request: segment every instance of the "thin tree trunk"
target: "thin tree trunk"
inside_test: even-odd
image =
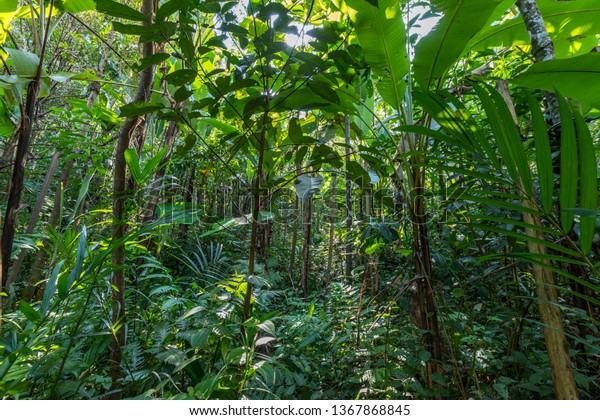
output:
[[[334,171],[332,177],[331,204],[330,214],[329,239],[328,257],[327,264],[327,273],[325,285],[325,292],[328,290],[332,275],[333,250],[335,241],[335,227],[336,203],[336,195],[337,173],[338,172]]]
[[[377,259],[376,254],[371,254],[366,257],[367,266],[368,280],[370,284],[370,293],[372,298],[378,294],[379,290],[377,264]],[[366,222],[370,224],[372,219],[372,211],[373,213],[372,204],[372,190],[368,188],[365,192],[365,210]]]
[[[1,275],[5,288],[7,287],[8,275],[16,227],[16,223],[24,184],[25,170],[34,121],[35,113],[46,49],[49,33],[47,29],[42,43],[38,67],[34,79],[28,84],[25,105],[21,107],[21,123],[19,131],[19,135],[9,192],[2,235],[0,240],[1,244],[3,265]],[[47,23],[46,21],[39,24],[46,25],[46,29],[50,28],[50,23],[53,10],[54,0],[50,1]]]
[[[264,262],[264,271],[267,275],[269,268],[267,263],[268,259],[268,251],[271,246],[272,241],[273,229],[272,219],[267,218],[260,223],[259,222],[258,245],[258,250],[257,254],[262,262]],[[267,190],[267,194],[261,196],[260,211],[268,211],[270,207],[270,203],[271,197]],[[261,177],[261,181],[268,182],[268,175],[264,171]]]
[[[262,118],[262,124],[259,139],[258,160],[255,180],[252,193],[253,193],[251,231],[250,246],[246,287],[242,317],[244,323],[250,316],[252,309],[251,307],[253,283],[253,277],[255,273],[257,252],[259,244],[259,221],[258,221],[261,203],[261,192],[264,156],[266,148],[266,143],[267,125],[269,120],[270,104],[270,92],[268,88],[268,78],[265,77],[265,109]],[[245,337],[245,330],[242,325],[241,333]]]
[[[563,320],[557,294],[553,271],[541,265],[551,266],[551,262],[547,260],[540,260],[539,264],[532,264],[532,272],[536,285],[536,289],[541,319],[544,325],[544,334],[554,387],[557,399],[578,399],[577,385],[574,379],[571,361],[568,352],[568,345],[564,333]],[[528,248],[531,253],[538,255],[547,255],[548,251],[545,246],[538,242],[528,241]],[[538,216],[524,211],[523,218],[526,223],[541,228],[542,224]],[[541,241],[545,240],[543,232],[538,229],[526,228],[527,235]],[[523,198],[523,205],[528,208],[535,209],[539,208],[533,199]]]
[[[440,391],[441,385],[434,381],[434,375],[442,375],[443,343],[438,318],[438,310],[435,300],[435,291],[428,230],[424,187],[425,183],[425,172],[422,165],[420,154],[412,158],[408,171],[410,189],[407,198],[408,205],[407,209],[412,228],[414,261],[415,265],[415,275],[416,291],[413,295],[411,305],[413,309],[414,323],[423,331],[422,342],[430,357],[425,363],[426,380],[428,389],[438,389],[437,398],[442,398]]]
[[[112,380],[112,392],[110,399],[121,399],[122,395],[118,382],[123,376],[121,365],[123,355],[122,348],[125,343],[125,275],[124,271],[125,255],[125,247],[123,241],[125,235],[126,221],[125,201],[127,196],[126,185],[126,163],[124,153],[129,147],[130,142],[135,133],[136,129],[142,122],[142,117],[131,117],[126,120],[121,128],[115,154],[113,189],[113,218],[112,241],[117,244],[113,252],[112,262],[114,269],[112,282],[113,290],[113,301],[112,324],[115,329],[110,345],[110,366],[109,375]],[[142,70],[136,96],[133,102],[147,102],[150,98],[154,74],[154,65]],[[143,23],[146,27],[152,24],[154,0],[143,0],[142,7],[142,12],[148,19]],[[153,41],[143,43],[143,59],[153,55]]]
[[[347,234],[345,250],[345,277],[347,281],[351,280],[353,267],[353,250],[350,233],[352,229],[353,220],[352,207],[352,182],[350,178],[346,177],[345,185],[346,191],[345,203],[346,209],[346,234]],[[347,168],[350,161],[351,146],[350,132],[350,119],[349,115],[345,115],[345,163]]]
[[[192,165],[188,179],[184,190],[182,195],[182,199],[184,204],[184,206],[193,205],[193,194],[195,182],[196,166]],[[181,223],[180,233],[184,236],[186,235],[189,227],[189,223]],[[186,212],[188,209],[186,206]]]
[[[563,319],[559,305],[555,279],[553,271],[548,268],[552,263],[548,260],[540,260],[539,264],[532,264],[532,272],[536,285],[536,289],[541,319],[544,325],[544,334],[556,397],[560,399],[578,399],[577,385],[574,379],[570,357],[568,353],[568,344],[565,337]],[[542,222],[538,215],[523,211],[523,221],[536,228],[526,228],[526,232],[529,237],[536,238],[536,242],[528,240],[528,250],[535,255],[548,255],[548,249],[542,243],[545,239]],[[518,121],[507,82],[499,79],[496,86],[511,112],[514,122],[518,126]],[[519,189],[523,198],[522,202],[524,207],[534,210],[539,208],[531,191],[528,195],[524,192],[524,187],[519,177]]]
[[[26,230],[26,234],[32,234],[40,214],[42,206],[54,175],[60,154],[60,152],[55,151],[48,169],[41,189],[40,190],[34,209],[32,211]],[[23,261],[24,261],[27,251],[23,249],[13,264],[6,286],[8,289],[17,278]]]
[[[296,251],[298,235],[299,222],[300,212],[300,200],[296,193],[295,197],[294,212],[294,221],[292,237],[291,246],[290,264],[289,267],[290,278],[291,278],[295,289],[295,285],[293,280],[294,266],[295,268]],[[296,176],[300,175],[301,169],[301,162],[296,162]]]
[[[424,189],[421,183],[422,179],[415,177],[419,184],[414,186],[413,204],[409,204],[409,210],[412,223],[413,235],[413,250],[415,258],[415,267],[417,292],[412,298],[417,300],[416,305],[419,309],[417,313],[420,319],[415,320],[423,331],[423,343],[426,349],[431,355],[430,359],[425,362],[427,386],[430,390],[440,386],[433,381],[434,374],[442,375],[442,341],[438,318],[438,310],[435,301],[435,296],[433,284],[433,269],[431,263],[431,259],[427,221],[425,213]],[[414,171],[420,177],[419,168]]]
[[[313,198],[311,195],[303,205],[304,210],[303,219],[303,241],[302,256],[301,279],[301,288],[303,293],[303,297],[306,301],[308,294],[308,276],[309,272],[310,242],[312,222],[313,202]]]
[[[555,58],[555,52],[553,43],[545,26],[543,18],[535,0],[518,0],[516,4],[524,21],[530,37],[532,45],[532,53],[537,62],[547,61]],[[560,115],[558,101],[555,94],[551,92],[544,92],[544,97],[547,111],[551,118],[553,124],[560,123]]]

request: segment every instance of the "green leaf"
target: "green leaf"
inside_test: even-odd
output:
[[[415,101],[419,103],[445,131],[453,136],[462,146],[466,151],[475,151],[482,157],[487,157],[491,162],[495,168],[500,168],[500,163],[487,137],[483,134],[479,125],[461,103],[453,98],[450,94],[444,96],[451,102],[446,102],[437,94],[419,89],[414,89],[413,94]]]
[[[141,182],[146,183],[151,177],[157,169],[165,156],[169,149],[168,147],[165,147],[159,150],[157,154],[150,159],[148,161],[144,167],[141,175],[142,177]]]
[[[5,47],[4,49],[8,52],[10,59],[12,59],[13,64],[16,70],[16,74],[21,77],[29,78],[33,78],[36,74],[40,63],[39,57],[35,54],[21,50],[14,49]]]
[[[535,155],[539,180],[541,198],[544,211],[547,213],[552,213],[553,189],[553,168],[550,144],[548,133],[548,128],[545,119],[537,101],[533,95],[529,94],[527,99],[531,111],[534,136],[534,140],[536,155]]]
[[[512,80],[517,85],[535,89],[550,91],[558,90],[565,96],[580,102],[600,109],[600,53],[590,53],[572,58],[551,60],[533,64],[527,71]]]
[[[528,160],[523,145],[517,124],[513,119],[507,103],[501,95],[494,88],[487,86],[488,91],[495,104],[500,116],[500,121],[504,121],[503,127],[509,149],[513,157],[524,188],[527,196],[533,196],[533,191],[531,177],[531,173]]]
[[[83,264],[84,260],[87,255],[86,243],[87,237],[87,229],[84,224],[80,235],[76,252],[75,265],[73,269],[70,273],[68,277],[68,281],[66,287],[61,296],[60,289],[59,294],[62,300],[71,288],[74,283],[80,278],[83,270]]]
[[[592,211],[598,211],[598,190],[596,156],[594,143],[587,124],[579,112],[575,110],[574,114],[575,118],[579,148],[580,172],[580,204],[582,209]],[[580,216],[580,238],[582,251],[586,254],[590,252],[593,239],[596,220],[596,216]]]
[[[189,0],[170,0],[160,5],[158,10],[156,13],[156,20],[164,20],[169,16],[175,13],[184,11],[189,8],[190,4]]]
[[[164,61],[170,57],[170,54],[166,53],[157,53],[141,59],[139,63],[133,66],[136,70],[140,71],[153,65],[156,65]]]
[[[401,109],[406,87],[403,77],[408,73],[408,62],[406,46],[406,32],[398,0],[378,0],[378,8],[362,0],[346,0],[347,4],[357,12],[351,14],[358,40],[362,48],[365,59],[378,79],[376,84],[381,97],[396,110]]]
[[[314,93],[331,103],[340,104],[340,99],[338,95],[332,88],[328,86],[323,84],[319,84],[308,82],[307,85]]]
[[[424,362],[426,362],[430,360],[431,358],[431,353],[427,351],[421,351],[419,354],[419,359]]]
[[[288,126],[288,136],[292,144],[301,144],[304,136],[298,118],[292,118]]]
[[[474,85],[473,87],[481,101],[485,111],[499,148],[509,174],[515,184],[521,179],[527,195],[531,195],[532,191],[531,177],[528,164],[517,128],[510,114],[507,105],[498,92],[491,88],[486,89],[478,85]]]
[[[359,187],[367,189],[370,188],[371,183],[372,179],[370,174],[360,164],[355,161],[350,161],[346,167],[347,174],[349,179],[356,183]]]
[[[197,75],[196,71],[191,69],[181,69],[168,74],[164,79],[169,83],[175,86],[180,86],[194,81]]]
[[[41,316],[45,316],[49,308],[50,304],[50,300],[56,290],[57,286],[57,279],[61,269],[64,264],[64,261],[60,261],[54,268],[46,284],[40,310]]]
[[[139,161],[136,150],[131,148],[129,148],[124,151],[124,156],[132,177],[137,185],[141,185],[143,180],[142,172],[139,163]]]
[[[100,80],[94,71],[90,69],[80,73],[60,72],[49,75],[48,77],[52,80],[59,83],[63,83],[70,80],[96,81]]]
[[[0,4],[0,14],[17,12],[15,11],[18,9],[19,1],[19,0],[3,0]]]
[[[0,136],[9,137],[14,131],[15,127],[15,123],[11,116],[12,114],[4,101],[0,100]]]
[[[95,0],[56,0],[55,3],[57,9],[63,12],[74,13],[82,12],[92,10],[96,8]]]
[[[577,198],[578,176],[578,167],[577,144],[575,128],[573,121],[573,117],[569,106],[565,99],[560,93],[556,92],[556,94],[559,104],[561,120],[561,136],[560,159],[560,187],[559,196],[561,211],[561,224],[564,231],[569,233],[574,217],[573,213],[564,211],[562,209],[573,208],[576,206]]]
[[[221,379],[221,374],[221,373],[208,375],[202,379],[202,381],[194,387],[194,398],[199,399],[209,399],[213,393],[217,388]]]
[[[471,223],[462,223],[463,225],[471,227],[475,229],[479,229],[496,233],[507,236],[512,237],[524,242],[531,242],[536,243],[565,254],[570,255],[576,258],[580,257],[579,253],[562,246],[556,244],[552,241],[545,240],[522,233],[493,226],[487,224]]]
[[[84,178],[81,184],[75,204],[73,207],[73,211],[70,217],[69,222],[71,222],[77,217],[80,206],[88,192],[89,188],[89,185],[94,174],[94,170],[90,169]]]
[[[152,104],[139,101],[141,102],[132,102],[121,107],[120,108],[120,117],[135,117],[145,115],[154,111],[160,110],[164,108],[164,105],[160,104]]]
[[[37,324],[41,321],[42,317],[39,312],[34,309],[30,304],[24,301],[20,301],[19,304],[19,308],[25,317],[30,321],[35,324]]]
[[[177,24],[174,22],[160,22],[149,25],[143,25],[125,24],[118,22],[113,22],[113,26],[114,30],[122,34],[135,35],[140,35],[140,42],[152,41],[159,42],[163,42],[175,34],[177,30]]]
[[[237,132],[238,130],[237,128],[227,123],[222,120],[215,118],[208,117],[204,117],[196,120],[197,125],[199,128],[209,126],[216,128],[222,132],[226,134]]]
[[[427,34],[415,47],[414,70],[415,78],[423,88],[427,89],[435,80],[440,79],[459,57],[464,53],[469,42],[485,25],[502,0],[433,0],[432,4],[435,9],[443,12],[443,16],[432,31]]]
[[[172,372],[173,374],[178,372],[185,368],[189,365],[200,359],[201,359],[202,356],[196,355],[198,356],[195,356],[185,360],[176,366],[175,368]]]
[[[182,156],[194,147],[196,143],[196,136],[192,134],[190,134],[186,136],[184,140],[184,144],[177,147],[176,152],[177,156]]]
[[[558,58],[565,58],[587,53],[598,44],[596,35],[600,32],[600,5],[597,0],[556,1],[552,0],[538,0],[537,3],[546,24],[546,28],[554,44],[556,54]],[[490,26],[479,34],[470,44],[468,48],[477,51],[492,47],[508,47],[516,45],[529,46],[531,41],[523,20],[522,16],[518,15],[501,23]]]
[[[380,235],[388,242],[392,242],[396,241],[400,239],[400,237],[397,230],[392,228],[388,225],[384,223],[379,223],[378,226]]]
[[[14,18],[17,12],[19,4],[19,0],[5,0],[0,3],[0,45],[1,47],[4,43],[7,35],[6,31],[10,29],[10,25]]]
[[[492,385],[494,386],[493,387],[502,399],[506,400],[510,398],[506,384],[502,383],[496,383]]]
[[[97,7],[96,6],[97,11],[101,12],[113,17],[121,18],[131,20],[144,22],[148,20],[148,19],[144,14],[139,11],[132,8],[124,4],[110,0],[95,0]]]

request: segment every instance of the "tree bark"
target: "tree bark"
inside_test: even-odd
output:
[[[16,223],[23,189],[25,173],[25,169],[34,120],[34,115],[40,83],[41,70],[43,65],[41,58],[37,76],[28,86],[25,106],[21,108],[21,123],[14,165],[10,185],[4,223],[1,240],[3,265],[2,270],[2,277],[5,289],[8,286],[8,274],[16,227]]]
[[[556,398],[562,400],[571,400],[578,399],[577,386],[573,374],[572,365],[564,332],[563,319],[559,305],[555,281],[553,272],[542,265],[550,266],[551,262],[547,260],[540,260],[540,264],[532,264],[532,272],[536,285],[536,292],[539,304],[540,317],[544,325],[544,335]],[[531,253],[538,255],[547,255],[548,251],[545,246],[540,243],[528,241],[528,248]],[[525,222],[533,226],[543,227],[539,217],[524,211],[523,218]],[[545,240],[543,232],[538,229],[526,228],[527,235],[541,241]],[[524,198],[523,205],[528,208],[535,209],[539,208],[533,199]]]
[[[353,253],[351,237],[350,233],[352,229],[353,220],[352,207],[352,181],[346,176],[345,186],[346,190],[345,204],[346,208],[346,232],[349,236],[346,238],[345,255],[345,275],[346,281],[350,280],[352,276],[353,264]],[[347,168],[350,162],[351,145],[350,132],[350,115],[345,115],[345,162]]]
[[[40,214],[42,206],[51,183],[52,178],[54,175],[60,154],[60,151],[55,151],[45,177],[42,187],[39,192],[37,200],[34,208],[32,211],[26,230],[26,234],[32,234]],[[24,248],[19,254],[16,260],[14,261],[6,286],[8,289],[17,279],[21,265],[25,258],[27,252]]]
[[[113,215],[112,242],[117,244],[114,249],[112,260],[114,270],[112,282],[113,290],[113,300],[112,323],[114,329],[110,347],[110,366],[109,375],[112,380],[112,388],[111,399],[121,399],[122,395],[118,382],[123,376],[121,365],[123,355],[122,348],[125,343],[125,302],[125,275],[124,271],[125,257],[125,246],[123,242],[126,230],[126,219],[125,202],[127,197],[126,182],[126,163],[124,153],[129,147],[130,142],[135,134],[136,129],[142,122],[142,117],[130,117],[123,124],[120,131],[115,154],[113,186]],[[142,70],[138,86],[138,90],[133,102],[147,102],[150,98],[154,75],[154,65]],[[148,26],[152,24],[154,9],[154,0],[143,0],[142,7],[142,12],[147,18],[143,26]],[[153,55],[153,41],[143,43],[143,59]]]
[[[331,281],[332,275],[332,271],[333,251],[335,240],[335,230],[336,202],[336,192],[337,176],[337,172],[334,171],[332,178],[331,201],[329,228],[329,246],[328,251],[327,270],[325,286],[325,290],[326,292]]]
[[[0,239],[3,262],[1,276],[5,289],[8,278],[8,273],[15,233],[17,217],[24,183],[25,167],[31,139],[37,101],[39,92],[44,61],[49,34],[50,23],[53,12],[54,0],[50,0],[48,17],[46,22],[40,22],[40,25],[46,25],[44,38],[42,41],[39,59],[39,64],[34,77],[27,87],[27,93],[25,105],[21,107],[21,125],[19,131],[19,136],[9,192],[4,224],[1,239]]]
[[[544,325],[544,335],[555,392],[558,399],[578,399],[577,386],[573,374],[571,361],[568,351],[568,344],[565,337],[563,319],[559,305],[555,279],[553,271],[548,268],[552,263],[548,260],[540,260],[539,264],[532,264],[532,275],[535,281],[541,320]],[[526,235],[536,239],[536,241],[527,240],[529,250],[532,254],[541,255],[546,255],[550,252],[542,242],[546,239],[542,230],[543,226],[540,217],[533,213],[522,212],[523,219],[527,224],[535,227],[526,228]],[[508,84],[505,80],[499,80],[496,86],[511,112],[514,123],[518,125],[518,121],[509,89]],[[524,207],[534,210],[539,208],[532,191],[525,193],[523,183],[519,177],[519,190],[523,198],[522,202]]]
[[[524,21],[530,37],[532,45],[532,54],[537,62],[547,61],[555,58],[555,52],[553,43],[545,26],[543,18],[535,0],[518,0],[516,4]],[[560,115],[558,101],[555,94],[551,92],[544,92],[544,98],[547,112],[553,125],[560,123]]]
[[[313,197],[310,195],[302,205],[304,210],[303,219],[303,241],[302,256],[301,279],[301,288],[303,293],[303,297],[306,301],[308,294],[308,282],[309,268],[310,246],[310,241],[312,222],[313,201]]]
[[[294,222],[292,235],[291,246],[290,262],[289,267],[290,278],[295,289],[294,276],[294,271],[296,256],[296,249],[298,236],[298,232],[300,212],[300,200],[295,193],[294,214]],[[296,162],[296,176],[299,176],[301,172],[301,162]]]
[[[269,124],[270,100],[270,92],[267,87],[265,91],[265,108],[263,113],[261,130],[258,139],[259,146],[258,151],[258,159],[255,179],[253,185],[253,191],[251,233],[246,290],[244,300],[244,306],[242,316],[243,323],[250,317],[252,310],[252,300],[253,278],[255,274],[256,262],[259,245],[259,218],[261,203],[261,193],[263,170],[263,165],[267,139],[267,124]],[[242,326],[241,330],[243,338],[245,338],[245,328]],[[268,78],[265,77],[265,86],[268,86]]]
[[[187,181],[186,186],[184,189],[182,196],[182,200],[185,206],[193,205],[193,195],[195,182],[196,170],[196,166],[192,165]],[[184,223],[180,225],[180,232],[184,238],[187,233],[189,227],[189,223]],[[186,206],[186,211],[188,210]]]

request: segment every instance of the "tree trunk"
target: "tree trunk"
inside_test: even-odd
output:
[[[252,197],[253,195],[252,208],[251,235],[247,277],[242,320],[244,322],[249,318],[252,311],[251,302],[252,301],[253,277],[255,273],[257,253],[259,245],[259,218],[261,202],[261,193],[264,156],[266,148],[266,144],[267,124],[269,124],[270,101],[270,92],[268,88],[268,78],[265,78],[265,109],[263,113],[260,134],[258,137],[258,159],[255,179],[253,185]],[[245,336],[245,330],[242,325],[241,331],[243,336]]]
[[[570,357],[568,353],[568,347],[564,332],[563,320],[559,304],[553,272],[542,265],[550,266],[551,262],[547,260],[540,260],[540,264],[532,264],[532,272],[536,285],[536,292],[539,304],[540,317],[544,325],[544,334],[554,387],[557,399],[578,399],[577,385],[574,379]],[[545,246],[538,242],[528,241],[529,252],[538,255],[547,255],[548,251]],[[542,227],[541,219],[531,213],[523,212],[523,218],[525,222],[534,226]],[[527,228],[526,231],[527,235],[535,238],[540,241],[545,240],[543,232],[538,229]],[[523,205],[528,208],[535,209],[539,208],[532,199],[524,198]]]
[[[110,399],[120,399],[122,395],[118,382],[122,378],[123,374],[121,367],[122,355],[122,348],[125,343],[125,275],[123,266],[125,262],[125,246],[123,242],[125,234],[126,222],[125,202],[127,197],[126,184],[126,163],[124,153],[128,147],[137,127],[142,123],[142,117],[131,117],[124,122],[120,131],[115,154],[113,189],[113,217],[112,242],[117,244],[114,249],[112,260],[114,270],[112,282],[113,290],[113,302],[112,323],[114,330],[110,346],[110,366],[109,375],[112,380],[112,392]],[[133,102],[147,102],[150,98],[154,74],[154,67],[150,66],[142,71],[136,96]],[[142,12],[147,18],[143,26],[150,26],[152,22],[154,0],[143,0],[142,7]],[[153,43],[150,41],[143,44],[143,59],[153,55]]]
[[[257,255],[260,261],[264,262],[264,266],[265,274],[268,274],[269,267],[267,263],[268,259],[268,251],[272,244],[273,228],[272,219],[268,218],[260,223],[259,222],[258,245]],[[259,211],[263,211],[268,212],[270,209],[270,201],[271,199],[270,194],[267,190],[263,190],[266,194],[260,196],[260,207]],[[263,172],[261,179],[264,182],[268,182],[268,178],[267,174]]]
[[[415,319],[415,323],[423,330],[422,340],[426,351],[430,353],[430,358],[425,362],[427,386],[429,389],[440,388],[439,384],[434,383],[433,374],[441,375],[443,373],[441,364],[443,355],[441,334],[438,319],[438,310],[435,300],[435,293],[433,285],[433,269],[431,263],[431,259],[427,221],[425,213],[424,188],[421,183],[423,179],[419,179],[418,184],[414,186],[414,194],[408,207],[411,219],[413,232],[413,249],[415,261],[415,278],[417,290],[413,297],[413,306],[419,309],[415,312],[421,319]],[[420,177],[420,171],[418,167],[414,172]]]
[[[346,190],[345,204],[346,208],[346,234],[347,234],[345,250],[345,275],[346,281],[350,280],[352,276],[353,264],[353,256],[352,237],[350,233],[352,229],[353,220],[352,207],[352,181],[346,176],[345,186]],[[350,118],[347,114],[345,117],[345,162],[347,168],[350,161],[351,148],[350,129]]]
[[[294,222],[292,235],[291,248],[290,262],[289,267],[290,278],[295,289],[294,277],[294,273],[296,254],[296,250],[297,244],[299,223],[300,211],[300,200],[296,193],[295,195],[294,212]],[[299,176],[301,171],[301,162],[296,162],[296,175]]]
[[[325,285],[325,292],[327,291],[332,277],[332,271],[333,251],[335,240],[335,220],[337,204],[336,201],[336,195],[337,173],[335,170],[332,177],[331,202],[330,216],[329,237],[328,257],[327,264],[327,271]]]
[[[28,85],[25,105],[21,107],[21,122],[16,153],[10,185],[3,229],[1,239],[2,256],[3,264],[1,276],[2,276],[4,287],[8,287],[8,272],[10,264],[12,248],[15,234],[17,218],[24,184],[25,170],[35,115],[35,111],[40,84],[46,42],[44,42],[43,48],[36,76]]]
[[[555,280],[553,271],[548,268],[552,263],[548,260],[540,260],[539,264],[532,264],[532,275],[536,284],[536,293],[538,300],[541,319],[544,325],[544,334],[556,397],[560,399],[578,399],[577,385],[574,379],[570,357],[568,353],[568,345],[565,337],[562,314],[559,306]],[[543,243],[545,236],[542,230],[543,226],[541,219],[533,213],[523,212],[523,220],[528,224],[537,228],[526,228],[526,233],[529,237],[536,238],[535,242],[528,239],[528,248],[531,253],[537,255],[546,255],[550,252]],[[518,126],[518,121],[507,82],[499,79],[496,86],[511,112],[514,122]],[[526,193],[521,193],[523,197],[523,206],[536,211],[539,207],[531,190],[528,197]],[[519,191],[524,192],[524,187],[519,177]]]
[[[35,206],[31,214],[26,230],[26,234],[32,234],[38,219],[47,193],[52,179],[54,175],[60,154],[60,151],[55,151],[45,177],[42,187],[39,192]],[[6,286],[8,288],[16,281],[21,265],[25,258],[27,251],[23,249],[13,264]]]
[[[196,166],[192,165],[188,179],[184,190],[182,195],[182,199],[185,206],[193,206],[193,196],[195,181],[196,170]],[[189,223],[182,223],[180,229],[180,231],[184,238],[187,233],[189,227]],[[189,209],[186,207],[186,212]]]
[[[308,294],[308,280],[310,261],[309,263],[310,251],[310,241],[312,222],[313,199],[312,195],[306,199],[302,206],[304,210],[303,219],[303,234],[304,232],[303,241],[302,256],[301,279],[301,288],[303,293],[303,297],[306,301]]]
[[[547,61],[555,58],[554,45],[545,26],[543,18],[535,0],[518,0],[516,4],[520,12],[531,39],[533,55],[537,62]],[[560,123],[560,115],[558,101],[555,94],[551,92],[544,92],[544,97],[547,111],[553,124]]]

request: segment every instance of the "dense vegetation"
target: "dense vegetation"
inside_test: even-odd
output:
[[[600,398],[598,126],[600,103],[600,6],[596,0],[441,0],[419,1],[379,0],[202,0],[3,0],[0,5],[0,200],[2,212],[0,326],[0,396],[7,399],[106,399],[110,398],[221,399],[391,399],[422,398],[493,399]]]

